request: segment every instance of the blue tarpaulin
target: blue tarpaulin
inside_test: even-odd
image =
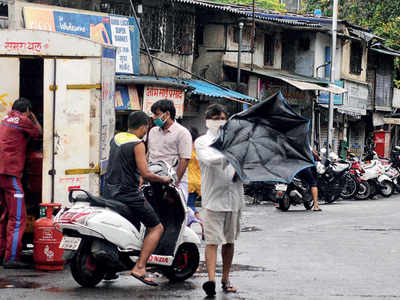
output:
[[[203,95],[211,97],[230,99],[235,99],[244,101],[249,102],[258,102],[258,99],[254,98],[226,88],[213,84],[207,82],[202,80],[190,79],[180,79],[169,77],[159,77],[159,82],[172,82],[187,85],[193,88],[192,93],[193,94]],[[132,79],[145,80],[149,80],[153,79],[152,84],[156,84],[154,79],[157,79],[152,76],[133,76]]]

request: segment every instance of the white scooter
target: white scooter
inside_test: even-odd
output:
[[[135,219],[134,215],[126,205],[121,202],[94,196],[83,190],[72,190],[69,194],[69,200],[72,204],[72,208],[63,208],[55,218],[55,227],[64,234],[60,247],[64,250],[64,257],[71,261],[71,272],[73,277],[81,286],[88,287],[96,286],[106,275],[131,269],[138,259],[146,233],[146,227]],[[165,275],[171,281],[184,281],[193,275],[199,266],[199,250],[200,238],[186,225],[187,219],[187,207],[183,192],[173,184],[150,183],[143,186],[142,191],[157,213],[164,228],[164,233],[155,252],[149,258],[148,265]],[[173,167],[164,162],[149,165],[150,171],[161,176],[177,177]]]
[[[394,184],[391,178],[386,174],[391,165],[383,164],[377,155],[375,151],[374,154],[373,160],[369,163],[362,163],[361,166],[365,172],[361,175],[361,178],[369,183],[371,191],[371,196],[375,195],[378,190],[384,197],[388,197],[392,195],[394,191]]]

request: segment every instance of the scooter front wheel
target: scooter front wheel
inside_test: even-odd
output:
[[[200,259],[198,247],[192,243],[185,243],[180,245],[175,256],[172,266],[163,268],[163,273],[170,281],[175,282],[181,282],[191,277],[196,271],[199,265],[199,259]]]
[[[380,185],[380,192],[384,197],[388,197],[392,195],[394,190],[394,186],[393,183],[387,180],[384,180]]]

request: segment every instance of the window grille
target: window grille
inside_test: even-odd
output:
[[[359,75],[360,73],[361,75],[362,67],[362,62],[363,48],[361,42],[357,41],[353,41],[351,42],[350,61],[350,73]]]
[[[145,6],[141,24],[142,24],[143,33],[150,50],[157,51],[163,51],[172,54],[189,55],[193,54],[193,40],[195,24],[195,18],[192,14],[172,9],[163,9],[150,7],[146,7]],[[141,48],[144,48],[143,43]]]
[[[264,65],[273,65],[274,63],[274,47],[275,41],[272,35],[265,35],[264,40]]]

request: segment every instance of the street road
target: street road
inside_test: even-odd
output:
[[[303,207],[295,207],[286,212],[277,211],[271,204],[246,207],[242,222],[242,232],[237,244],[231,281],[240,289],[236,295],[225,295],[218,289],[217,299],[386,299],[400,299],[400,196],[395,195],[390,198],[364,201],[342,201],[332,205],[322,205],[323,212],[306,212]],[[40,272],[33,270],[5,270],[0,267],[0,299],[99,299],[205,299],[201,286],[206,279],[204,264],[204,245],[201,245],[201,265],[194,277],[183,283],[170,285],[164,277],[153,278],[161,285],[156,288],[146,286],[124,273],[114,282],[102,283],[94,289],[80,288],[73,280],[68,270],[61,272]],[[200,229],[196,223],[194,228],[200,235]]]

